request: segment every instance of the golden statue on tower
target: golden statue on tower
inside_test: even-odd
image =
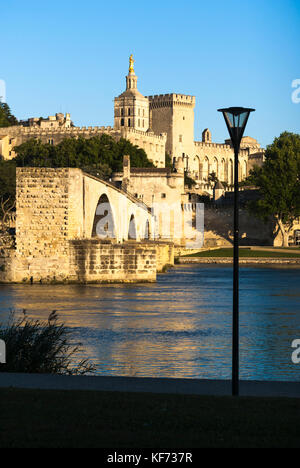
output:
[[[129,73],[134,73],[134,63],[133,54],[131,54],[129,58]]]

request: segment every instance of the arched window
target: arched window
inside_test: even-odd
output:
[[[219,178],[221,182],[225,182],[225,160],[224,157],[221,161],[220,173]]]
[[[207,156],[205,156],[203,164],[202,179],[206,181],[208,180],[209,170],[209,161]]]
[[[245,159],[243,162],[243,168],[242,179],[246,178],[247,176],[247,162]]]
[[[144,232],[143,235],[144,239],[149,239],[150,237],[150,227],[149,220],[147,220],[145,226]]]
[[[238,181],[240,182],[242,180],[241,167],[240,161],[238,161]]]
[[[200,160],[199,156],[196,155],[194,159],[194,169],[195,177],[196,179],[200,179],[201,175],[201,169]]]
[[[214,172],[217,178],[218,177],[219,177],[218,165],[218,161],[216,157],[214,157],[212,166],[210,172],[212,173]]]
[[[233,185],[234,181],[233,176],[234,174],[233,163],[232,159],[230,159],[229,164],[229,184],[232,185]]]

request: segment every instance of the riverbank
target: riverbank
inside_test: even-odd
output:
[[[299,448],[300,421],[298,416],[300,409],[300,399],[282,398],[221,397],[207,396],[117,392],[7,389],[0,389],[1,413],[0,448],[138,448],[230,448]]]
[[[225,379],[169,378],[145,377],[111,376],[85,375],[61,375],[51,374],[0,372],[0,388],[38,389],[43,390],[67,390],[72,391],[83,390],[118,392],[161,393],[174,394],[197,395],[227,396],[231,396],[231,380]],[[240,395],[250,397],[285,397],[300,398],[300,382],[296,381],[240,380]]]
[[[254,265],[267,264],[298,265],[300,266],[300,248],[288,248],[256,247],[239,247],[239,264],[250,264]],[[199,252],[193,253],[178,257],[176,259],[176,264],[198,263],[231,264],[233,261],[233,248],[218,248],[216,249],[204,250]]]
[[[262,258],[239,258],[239,264],[244,265],[286,265],[291,265],[300,266],[300,258],[274,258],[270,257]],[[197,264],[233,264],[233,259],[229,257],[180,257],[176,259],[176,264],[188,264],[192,263]]]

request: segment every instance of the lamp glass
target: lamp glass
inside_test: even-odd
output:
[[[244,125],[246,121],[247,117],[249,113],[248,111],[242,113],[237,115],[233,113],[227,112],[225,112],[225,114],[228,120],[228,122],[231,128],[243,128]]]
[[[250,112],[255,110],[250,108],[236,107],[231,107],[229,108],[219,109],[220,112],[222,112],[228,129],[234,148],[238,148],[245,129]]]

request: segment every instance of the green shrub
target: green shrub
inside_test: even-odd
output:
[[[80,344],[74,346],[70,340],[71,331],[66,327],[64,323],[59,323],[57,315],[55,310],[50,314],[47,321],[33,320],[26,315],[26,310],[23,310],[23,317],[16,319],[13,311],[7,325],[0,324],[0,338],[6,343],[6,363],[0,365],[0,371],[5,372],[40,373],[69,374],[67,375],[82,375],[95,372],[96,367],[86,359],[76,362],[76,356],[80,350]]]

